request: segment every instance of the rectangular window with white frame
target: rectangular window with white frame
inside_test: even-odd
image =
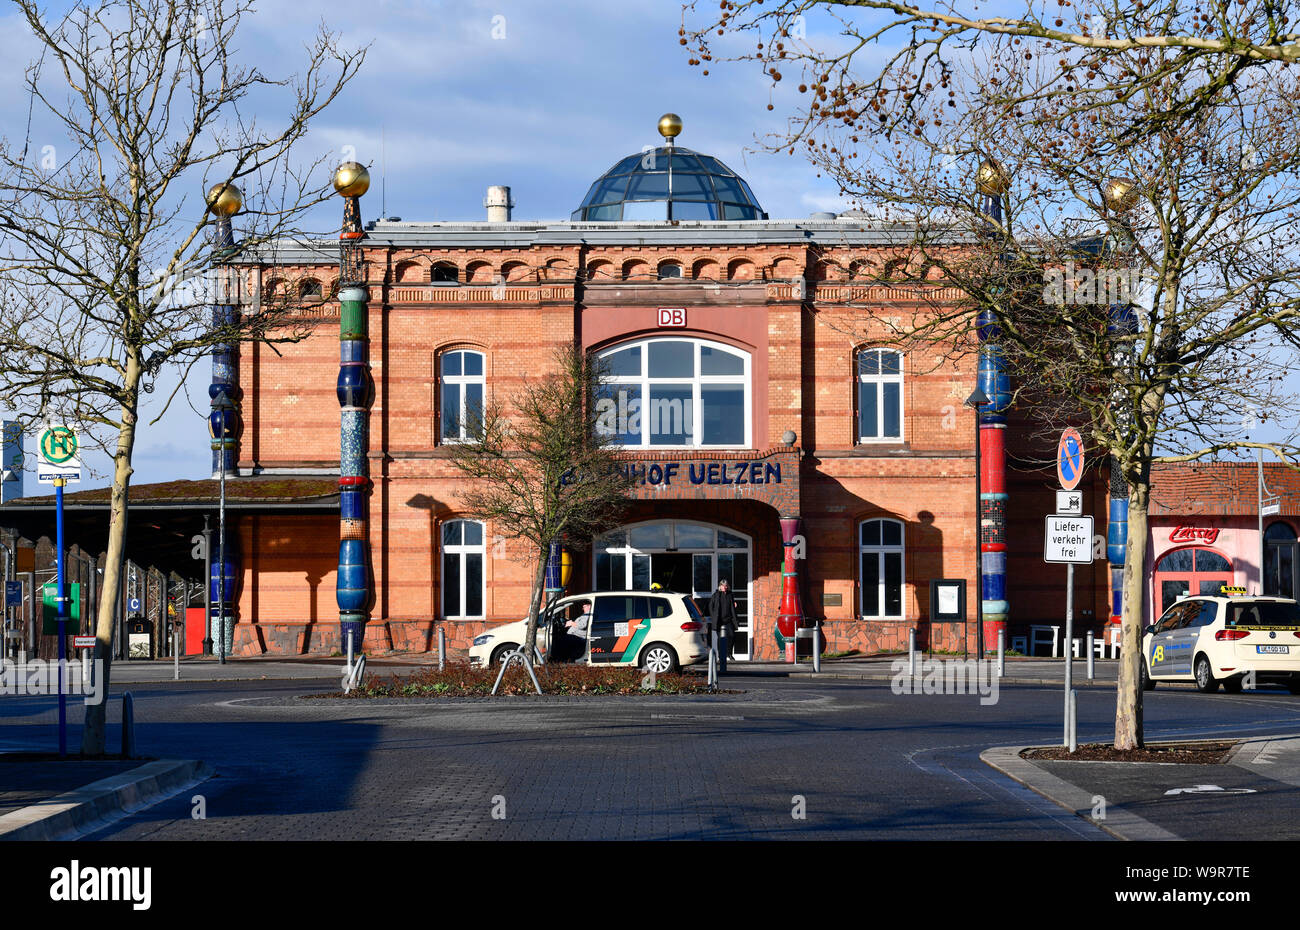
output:
[[[861,615],[863,619],[902,619],[904,615],[904,528],[902,522],[891,519],[874,519],[860,523],[860,563]]]
[[[903,357],[902,352],[886,349],[862,349],[856,354],[857,420],[857,442],[862,443],[898,442],[903,440]]]
[[[442,563],[441,594],[442,616],[447,619],[480,619],[484,618],[485,586],[485,532],[483,523],[471,520],[451,520],[442,525]]]
[[[440,422],[440,440],[443,444],[475,441],[481,433],[485,386],[484,357],[480,352],[465,350],[443,352],[439,360]]]

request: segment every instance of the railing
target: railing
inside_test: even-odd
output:
[[[389,288],[388,303],[491,303],[495,302],[516,303],[561,300],[573,301],[575,295],[573,285],[510,285],[506,284],[449,286],[400,284]]]

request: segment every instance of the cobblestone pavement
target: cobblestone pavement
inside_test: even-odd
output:
[[[189,793],[153,806],[87,838],[96,839],[815,839],[1109,839],[1108,835],[982,764],[978,753],[992,744],[1050,744],[1060,739],[1060,692],[1036,687],[1004,687],[996,703],[985,707],[975,695],[896,695],[887,683],[735,677],[726,682],[746,692],[735,696],[538,699],[390,704],[299,700],[296,695],[333,688],[333,680],[160,684],[134,688],[139,751],[148,755],[204,759],[218,774]],[[1201,695],[1157,692],[1147,700],[1148,737],[1166,728],[1189,737],[1197,726],[1227,726],[1242,734],[1295,728],[1297,703],[1284,694],[1251,703],[1206,702]],[[53,739],[54,702],[36,697],[0,700],[6,735],[28,744]],[[1113,726],[1114,694],[1090,690],[1079,694],[1080,739],[1103,739]],[[110,704],[110,741],[116,740],[121,701]],[[207,818],[193,819],[200,794]]]

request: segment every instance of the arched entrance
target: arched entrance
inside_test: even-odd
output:
[[[1221,586],[1235,583],[1231,563],[1223,555],[1206,548],[1186,548],[1170,552],[1161,557],[1155,566],[1154,581],[1157,608],[1152,617],[1158,617],[1182,595],[1219,595]]]
[[[732,653],[736,659],[750,659],[751,628],[749,610],[751,587],[752,539],[748,536],[716,525],[680,520],[662,520],[627,525],[598,538],[593,545],[593,577],[595,590],[647,590],[655,583],[668,590],[692,595],[705,613],[709,598],[721,580],[728,580],[735,600],[738,618]]]

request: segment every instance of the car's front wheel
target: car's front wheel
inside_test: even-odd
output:
[[[504,643],[496,648],[493,652],[491,658],[491,664],[495,665],[504,662],[506,657],[509,653],[518,649],[520,644],[510,643]]]
[[[1146,660],[1142,658],[1140,669],[1140,686],[1142,691],[1152,691],[1156,686],[1156,682],[1150,676]]]
[[[1212,693],[1217,691],[1220,683],[1214,678],[1209,660],[1205,655],[1197,656],[1194,666],[1195,683],[1198,690],[1203,693]]]
[[[670,673],[676,669],[677,659],[675,652],[671,647],[661,643],[655,643],[646,648],[642,655],[641,666],[643,670],[652,671],[658,674]]]

